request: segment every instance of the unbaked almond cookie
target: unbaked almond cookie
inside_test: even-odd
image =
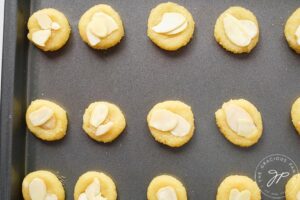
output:
[[[169,175],[161,175],[154,178],[149,185],[147,191],[147,199],[150,200],[187,200],[187,193],[185,188],[183,184],[177,179]]]
[[[89,105],[84,114],[83,119],[83,128],[86,133],[93,139],[99,142],[103,142],[105,143],[113,141],[115,139],[122,133],[126,126],[126,121],[124,115],[118,106],[109,102],[99,101],[100,102],[95,102]]]
[[[217,192],[216,200],[261,200],[261,192],[256,182],[246,176],[233,175],[224,179],[220,185]]]
[[[300,198],[300,174],[297,174],[293,176],[287,183],[285,187],[285,196],[286,200],[299,200]]]
[[[231,52],[236,53],[249,53],[256,45],[259,39],[259,29],[257,20],[254,14],[250,11],[242,7],[231,7],[222,13],[217,20],[215,25],[214,34],[216,40],[222,47]]]
[[[178,101],[166,101],[157,104],[151,109],[147,117],[148,126],[152,135],[155,139],[157,141],[163,144],[167,145],[171,147],[179,147],[187,143],[192,137],[194,133],[195,126],[194,125],[194,117],[192,112],[191,107],[182,102]]]
[[[248,101],[243,99],[239,99],[237,100],[232,100],[225,102],[219,110],[217,110],[215,114],[217,126],[219,127],[221,133],[231,142],[236,145],[243,147],[248,147],[253,145],[258,142],[258,141],[262,135],[263,127],[261,115],[260,113],[254,105]]]
[[[55,51],[59,49],[65,45],[69,38],[70,32],[71,34],[71,29],[68,21],[64,14],[57,10],[52,8],[47,8],[38,11],[34,13],[29,19],[27,24],[29,32],[27,36],[29,40],[33,42],[33,44],[39,48],[44,51]]]
[[[288,19],[286,22],[284,30],[284,33],[287,41],[290,47],[298,53],[300,53],[300,8],[298,8]]]
[[[295,128],[300,135],[300,96],[293,104],[291,110],[291,114],[292,122]]]
[[[124,35],[124,31],[123,24],[121,18],[117,12],[110,6],[105,4],[100,4],[94,6],[85,12],[80,19],[78,26],[80,35],[83,41],[91,47],[95,49],[107,49],[112,47],[119,43]]]
[[[37,171],[29,173],[24,179],[22,185],[22,191],[24,200],[64,200],[65,198],[65,192],[62,184],[55,174],[52,173],[48,171],[40,170],[41,171]]]
[[[163,49],[170,51],[174,51],[188,44],[192,37],[194,32],[195,23],[191,14],[186,8],[175,3],[168,2],[166,3],[161,3],[151,10],[150,15],[148,19],[148,37],[158,46]]]
[[[94,171],[89,171],[80,176],[76,183],[74,191],[74,200],[87,200],[91,199],[104,200],[116,200],[117,198],[117,193],[116,186],[112,179],[108,176],[106,174]]]
[[[50,101],[46,100],[39,99],[31,102],[27,109],[26,116],[26,123],[29,130],[37,137],[43,140],[50,141],[58,140],[64,137],[66,133],[68,121],[66,112],[63,108],[56,104]]]

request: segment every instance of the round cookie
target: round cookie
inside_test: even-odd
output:
[[[26,118],[26,123],[29,130],[37,137],[43,140],[50,141],[58,140],[64,137],[66,133],[67,129],[67,125],[68,123],[66,111],[63,108],[56,104],[52,102],[51,101],[38,99],[39,100],[32,101],[28,108],[27,107]],[[53,114],[51,118],[49,119],[44,123],[40,125],[37,125],[32,122],[32,113],[37,113],[35,112],[39,111],[45,107],[52,110]],[[40,115],[44,117],[42,112]],[[36,121],[36,114],[34,117]]]
[[[172,51],[174,51],[188,44],[192,37],[193,36],[195,24],[192,16],[190,12],[185,8],[175,3],[169,2],[165,3],[161,3],[151,10],[148,20],[148,30],[147,32],[148,36],[156,45],[165,50]],[[153,30],[152,28],[160,23],[164,14],[165,13],[169,13],[172,12],[178,13],[182,14],[186,19],[186,22],[188,22],[187,27],[182,31],[176,34],[171,35],[158,33]]]
[[[218,188],[216,199],[216,200],[220,200],[229,199],[231,193],[234,189],[239,191],[236,191],[237,195],[239,195],[244,191],[249,191],[250,193],[250,198],[248,199],[255,200],[261,200],[261,192],[256,182],[245,176],[233,175],[224,179]]]
[[[287,183],[285,187],[285,194],[286,200],[298,200],[300,197],[300,174],[297,174],[293,176]]]
[[[289,46],[294,50],[296,51],[294,52],[300,53],[300,46],[297,42],[297,36],[295,35],[297,30],[300,25],[300,8],[298,8],[288,19],[286,22],[284,30],[285,37],[287,41]]]
[[[52,195],[56,195],[57,199],[58,200],[64,200],[65,198],[65,192],[62,184],[55,174],[52,173],[48,171],[40,170],[41,171],[37,171],[29,173],[24,179],[22,185],[22,192],[24,200],[31,200],[32,198],[31,199],[29,188],[30,188],[34,186],[29,187],[31,186],[30,185],[34,180],[38,179],[43,181],[46,187],[47,194],[51,196]]]
[[[114,104],[107,102],[101,101],[91,103],[85,111],[85,112],[83,116],[83,125],[82,127],[87,134],[93,139],[99,142],[103,142],[105,143],[113,141],[115,139],[122,133],[126,126],[126,121],[124,115],[120,109],[119,107]],[[90,124],[91,116],[93,111],[99,104],[103,104],[104,105],[108,108],[108,112],[107,116],[101,125],[103,124],[107,124],[110,122],[114,123],[113,124],[110,130],[104,134],[100,135],[96,135],[96,127]]]
[[[79,32],[81,37],[83,41],[89,45],[91,47],[95,49],[107,49],[112,47],[119,43],[124,35],[124,31],[123,24],[121,18],[117,12],[110,6],[105,4],[98,4],[100,5],[96,5],[89,9],[84,13],[80,19],[78,26]],[[116,24],[118,28],[112,32],[108,35],[102,38],[100,42],[94,45],[92,45],[89,41],[88,37],[87,28],[93,17],[95,13],[99,13],[99,12],[103,13],[107,15],[112,18]]]
[[[216,22],[214,31],[214,35],[217,42],[225,49],[231,52],[236,53],[249,53],[256,45],[259,39],[259,33],[258,22],[254,14],[250,11],[242,7],[240,7],[234,6],[236,7],[231,7],[229,8],[220,15]],[[225,32],[223,21],[223,20],[227,13],[231,15],[239,20],[249,20],[253,22],[257,27],[257,31],[258,31],[256,36],[252,38],[251,42],[246,46],[239,46],[232,42],[227,36]]]
[[[59,49],[65,45],[69,38],[71,31],[71,29],[68,21],[64,14],[57,10],[52,8],[47,8],[45,9],[39,10],[31,15],[31,16],[28,21],[27,27],[28,27],[29,32],[27,36],[29,40],[33,42],[34,45],[44,51],[55,51]],[[45,37],[44,33],[46,32],[46,34],[50,32],[51,34],[49,38],[45,43],[43,42],[42,41],[43,45],[39,43],[34,42],[34,38],[39,37],[41,37],[41,34],[37,34],[38,32],[39,31],[43,31],[43,37]],[[50,20],[44,20],[47,16],[51,19],[53,23],[57,23],[55,28],[48,28],[44,24],[42,28],[39,23],[40,19],[45,23]],[[44,42],[44,38],[39,38],[42,39]],[[58,29],[57,25],[58,23],[59,27]]]
[[[177,200],[187,200],[187,194],[186,190],[184,186],[180,181],[173,177],[169,175],[161,175],[154,178],[149,185],[147,191],[147,199],[150,200],[157,200],[157,194],[158,192],[161,188],[170,187],[174,189],[177,197]]]
[[[148,126],[152,135],[155,139],[157,141],[163,144],[167,145],[171,147],[179,147],[187,143],[192,137],[194,133],[195,126],[194,125],[194,118],[193,113],[190,106],[189,106],[182,102],[178,101],[165,101],[155,105],[150,111],[148,114],[147,118]],[[190,128],[187,134],[183,136],[179,137],[172,134],[171,131],[162,131],[150,126],[150,123],[152,115],[156,110],[160,110],[161,109],[167,110],[182,117],[189,123],[190,127]]]
[[[117,195],[116,186],[112,179],[108,176],[106,174],[94,171],[90,171],[81,175],[77,181],[75,186],[74,193],[74,200],[79,200],[79,196],[83,193],[85,193],[86,189],[93,183],[95,179],[100,182],[100,190],[101,196],[107,199],[108,200],[115,200],[117,199]]]
[[[216,119],[216,123],[220,130],[220,131],[225,137],[228,140],[232,143],[239,146],[244,147],[248,147],[253,145],[256,144],[261,137],[262,135],[263,127],[261,115],[260,113],[254,105],[248,101],[243,99],[240,99],[236,100],[231,100],[223,104],[222,108],[216,111],[215,115]],[[236,132],[231,129],[227,121],[226,113],[225,112],[223,108],[225,104],[229,104],[227,103],[231,103],[237,106],[238,106],[244,110],[249,114],[253,121],[257,129],[257,131],[249,137],[245,137],[237,134]]]
[[[292,122],[295,128],[300,135],[300,96],[293,104],[291,110],[291,114]]]

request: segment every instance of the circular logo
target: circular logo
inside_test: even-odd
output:
[[[284,198],[285,194],[285,185],[291,176],[298,173],[298,168],[294,161],[290,158],[284,155],[280,154],[273,154],[266,157],[259,162],[256,168],[255,173],[255,179],[261,190],[264,195],[270,198],[275,199],[279,199]]]

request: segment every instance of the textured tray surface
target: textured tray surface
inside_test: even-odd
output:
[[[68,134],[63,140],[52,143],[43,142],[28,133],[26,139],[26,173],[40,169],[47,169],[58,172],[63,177],[68,200],[73,198],[73,188],[79,175],[89,170],[103,171],[111,175],[117,184],[119,199],[145,199],[148,184],[154,176],[164,173],[172,174],[180,178],[187,188],[189,199],[215,199],[217,188],[222,179],[231,174],[243,174],[254,178],[255,167],[262,158],[273,153],[281,153],[289,156],[299,165],[300,138],[296,134],[291,122],[289,113],[291,104],[300,94],[299,83],[300,65],[300,57],[289,49],[283,35],[283,26],[287,18],[299,5],[299,1],[238,1],[231,0],[223,1],[195,0],[177,1],[191,12],[196,23],[194,38],[188,46],[177,52],[165,52],[156,47],[146,36],[146,27],[149,11],[162,1],[118,0],[106,1],[120,13],[125,26],[126,36],[118,46],[105,52],[94,51],[82,42],[77,29],[78,19],[88,8],[100,2],[90,0],[80,1],[44,0],[31,2],[31,12],[46,7],[53,7],[63,12],[68,18],[72,28],[72,34],[66,46],[56,53],[43,53],[30,44],[28,52],[27,91],[27,104],[34,99],[43,98],[55,101],[67,110],[69,121]],[[191,105],[195,116],[196,130],[194,137],[186,146],[178,149],[170,149],[155,142],[147,129],[146,116],[151,107],[160,101],[177,99]],[[232,98],[245,98],[255,104],[262,114],[264,125],[264,133],[258,144],[251,148],[243,149],[233,146],[220,134],[215,124],[214,113],[223,102]],[[214,24],[219,14],[232,5],[244,6],[254,12],[260,24],[260,42],[250,55],[235,55],[228,53],[215,42],[213,35]],[[126,131],[113,144],[102,144],[94,142],[81,129],[83,111],[90,103],[98,100],[107,100],[119,105],[126,115],[127,125]]]

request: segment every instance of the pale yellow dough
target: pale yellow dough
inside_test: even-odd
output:
[[[297,44],[297,38],[295,34],[295,33],[297,29],[300,24],[300,8],[298,8],[288,19],[286,22],[284,30],[284,33],[287,41],[289,45],[295,52],[300,53],[300,45]]]
[[[39,46],[33,43],[33,44],[39,48],[44,51],[55,51],[59,49],[65,45],[69,38],[71,31],[71,29],[68,21],[64,14],[57,10],[52,8],[48,8],[37,11],[33,14],[29,19],[27,24],[29,32],[27,36],[30,41],[32,41],[32,34],[37,31],[41,30],[36,18],[35,19],[34,14],[38,13],[42,13],[46,14],[50,17],[53,22],[57,22],[60,26],[60,30],[51,30],[51,35],[45,46]]]
[[[148,126],[152,135],[155,139],[157,141],[163,144],[167,145],[171,147],[179,147],[187,143],[192,137],[194,133],[195,126],[194,125],[194,118],[193,113],[190,106],[189,106],[182,102],[178,101],[167,101],[156,104],[152,109],[151,109],[147,117]],[[167,132],[161,131],[149,126],[149,124],[151,117],[152,112],[157,109],[165,109],[181,116],[187,120],[191,126],[190,132],[186,135],[182,137],[178,137],[173,135],[168,131]]]
[[[216,40],[222,47],[231,52],[236,53],[249,53],[256,45],[259,39],[259,33],[254,37],[249,45],[245,47],[242,47],[238,46],[232,42],[230,40],[226,35],[224,28],[223,21],[225,14],[227,13],[232,15],[236,18],[240,20],[249,20],[253,22],[258,26],[258,22],[254,14],[250,11],[242,7],[240,7],[234,6],[236,7],[231,7],[229,8],[220,15],[216,22],[214,31],[214,35]]]
[[[293,176],[287,183],[285,187],[285,194],[286,200],[297,200],[297,195],[299,191],[300,193],[300,174],[297,174]]]
[[[151,10],[148,20],[148,29],[147,33],[149,38],[158,46],[163,49],[170,51],[174,51],[188,44],[188,43],[191,39],[193,36],[195,24],[192,16],[190,12],[185,8],[175,3],[169,2],[165,3],[161,3]],[[161,20],[164,13],[166,13],[167,12],[176,12],[180,13],[185,16],[188,22],[188,26],[187,27],[184,31],[174,35],[166,35],[157,33],[152,30],[152,27],[155,26],[160,23]]]
[[[291,116],[293,124],[299,134],[300,134],[300,96],[293,104],[291,110]]]
[[[106,174],[94,171],[90,171],[81,175],[77,181],[75,186],[74,193],[74,200],[77,200],[81,193],[84,193],[86,189],[94,180],[94,178],[97,178],[99,180],[100,184],[100,191],[103,197],[107,198],[107,200],[116,200],[117,198],[117,193],[116,186],[112,179],[108,176]]]
[[[22,192],[24,200],[31,200],[30,196],[29,195],[29,185],[34,178],[38,178],[42,179],[45,183],[46,184],[47,192],[51,194],[55,194],[57,196],[58,200],[64,200],[65,198],[65,192],[62,184],[56,175],[51,172],[42,170],[38,170],[40,171],[35,171],[28,174],[24,179],[22,185]]]
[[[258,141],[262,135],[263,127],[262,119],[260,113],[254,105],[248,101],[243,99],[240,99],[236,100],[230,100],[229,102],[233,103],[239,106],[248,112],[252,118],[257,128],[257,132],[252,135],[251,137],[247,138],[240,136],[236,133],[228,126],[227,122],[226,115],[222,107],[218,110],[217,110],[215,114],[217,126],[219,127],[221,133],[232,143],[239,146],[244,147],[248,147],[253,145],[258,142]]]
[[[119,107],[114,104],[107,102],[93,102],[95,103],[90,104],[86,110],[85,111],[83,118],[83,125],[82,127],[87,134],[93,139],[99,142],[103,142],[105,143],[113,141],[115,139],[122,133],[126,126],[126,121],[124,115],[120,109]],[[93,110],[98,103],[104,103],[108,106],[109,110],[109,113],[106,119],[103,123],[104,124],[105,124],[110,121],[114,123],[113,127],[108,132],[103,135],[97,136],[95,134],[96,128],[95,128],[89,123],[91,114]]]
[[[261,192],[256,182],[246,176],[233,175],[224,179],[218,188],[216,199],[217,200],[228,200],[229,198],[230,193],[232,189],[238,189],[241,193],[241,191],[246,190],[250,191],[251,195],[251,196],[250,200],[261,200]]]
[[[66,112],[63,108],[56,104],[52,102],[51,101],[38,99],[39,100],[32,101],[28,108],[27,107],[26,117],[26,121],[28,129],[37,137],[43,140],[50,141],[58,140],[64,137],[66,133],[68,121]],[[37,110],[44,106],[46,106],[50,108],[54,111],[54,116],[56,120],[56,123],[55,128],[51,129],[44,129],[43,127],[39,126],[33,126],[29,118],[30,113]]]
[[[95,49],[107,49],[112,47],[119,43],[124,35],[124,30],[122,21],[120,16],[111,6],[104,4],[100,4],[92,7],[83,14],[80,19],[78,26],[79,32],[81,37],[83,41],[89,45],[91,47]],[[112,17],[118,25],[118,29],[116,30],[106,37],[101,39],[101,42],[94,46],[92,46],[89,44],[86,32],[86,28],[89,23],[90,22],[93,15],[98,12],[103,12],[108,15]]]
[[[156,194],[161,188],[166,187],[168,186],[173,188],[176,192],[177,198],[179,200],[187,200],[187,194],[186,190],[184,186],[180,181],[173,177],[169,175],[161,175],[154,178],[149,185],[147,191],[147,199],[150,200],[157,200]]]

